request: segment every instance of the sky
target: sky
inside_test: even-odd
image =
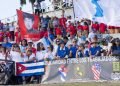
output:
[[[16,17],[12,17],[16,15],[16,9],[19,9],[20,7],[20,0],[0,0],[0,20],[4,21],[2,22],[7,22],[7,19],[6,18],[10,17],[9,20],[10,21],[11,21],[17,18],[17,15]],[[32,12],[31,5],[29,2],[29,0],[25,0],[27,1],[27,4],[22,7],[22,10],[26,12]]]

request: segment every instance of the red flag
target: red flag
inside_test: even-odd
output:
[[[18,23],[19,25],[22,38],[23,40],[23,38],[26,39],[30,39],[34,41],[38,41],[40,38],[40,33],[38,29],[39,19],[40,18],[36,15],[23,12],[21,10],[17,10],[18,19]]]

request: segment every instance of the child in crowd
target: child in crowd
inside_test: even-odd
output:
[[[76,53],[76,58],[81,58],[85,57],[84,48],[85,48],[83,44],[80,44]]]

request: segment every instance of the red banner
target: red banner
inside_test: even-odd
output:
[[[20,28],[22,40],[23,38],[26,39],[30,39],[34,41],[38,41],[40,38],[40,33],[38,29],[39,21],[39,17],[33,14],[26,13],[19,10],[17,10],[18,19],[18,23]]]

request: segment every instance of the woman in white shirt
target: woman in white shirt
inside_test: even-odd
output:
[[[10,57],[9,59],[6,51],[6,48],[5,47],[1,47],[0,50],[0,60],[10,60]]]
[[[37,48],[36,57],[37,61],[44,60],[45,55],[46,53],[45,49],[43,45],[44,44],[40,42],[40,43],[37,44]]]
[[[10,53],[10,57],[12,61],[19,62],[23,62],[23,56],[20,50],[20,47],[17,45],[13,45],[11,50]]]
[[[36,61],[35,54],[31,51],[33,50],[27,50],[26,55],[25,57],[24,55],[24,62],[32,62]]]
[[[46,53],[44,58],[49,60],[53,60],[54,59],[53,46],[51,45],[46,48],[48,48],[47,53]]]

